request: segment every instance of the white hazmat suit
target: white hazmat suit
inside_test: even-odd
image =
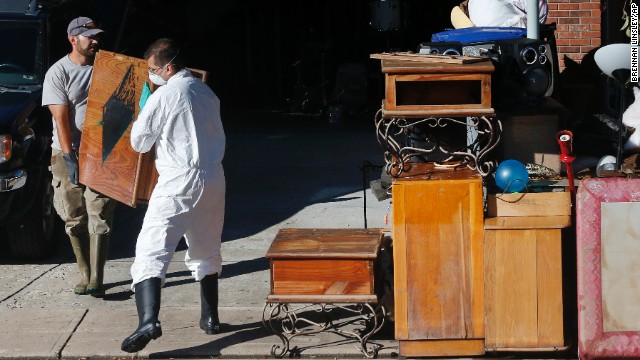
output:
[[[131,133],[131,145],[137,152],[147,152],[156,144],[155,164],[159,174],[158,182],[152,193],[142,227],[137,240],[135,260],[131,268],[132,286],[149,278],[158,277],[164,282],[167,269],[180,239],[183,235],[188,246],[184,261],[197,282],[209,274],[222,273],[222,258],[220,253],[225,201],[225,178],[221,162],[224,156],[225,136],[220,116],[219,99],[206,84],[192,76],[189,71],[182,69],[169,79],[166,85],[160,87],[150,96],[133,125]]]

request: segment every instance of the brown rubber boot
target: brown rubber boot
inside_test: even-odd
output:
[[[90,234],[90,251],[91,273],[89,282],[86,289],[86,293],[96,297],[102,297],[105,293],[103,282],[104,276],[104,267],[108,256],[109,238],[109,234]]]
[[[74,294],[83,295],[87,294],[87,286],[90,280],[89,252],[89,239],[87,235],[81,237],[69,236],[73,251],[75,255],[78,268],[81,276],[81,280],[74,288]]]

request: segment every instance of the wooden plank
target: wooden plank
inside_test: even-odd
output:
[[[538,281],[537,285],[538,291],[538,346],[543,348],[550,347],[565,347],[564,331],[563,308],[562,257],[562,250],[561,231],[556,229],[550,229],[548,230],[537,230],[537,261]]]
[[[394,60],[411,61],[427,63],[441,63],[464,64],[480,62],[485,62],[490,60],[488,57],[480,56],[454,55],[450,54],[423,54],[407,52],[393,52],[391,53],[383,53],[371,54],[369,58],[383,60]]]
[[[497,194],[491,194],[487,196],[487,213],[488,217],[520,216],[524,217],[529,216],[542,216],[571,215],[571,208],[572,206],[570,192],[542,192],[540,193],[523,193]]]
[[[527,217],[523,216],[515,217],[517,216],[491,217],[485,218],[484,225],[484,230],[511,229],[561,229],[571,226],[571,216],[567,215],[561,215],[559,216],[533,216]]]
[[[474,116],[484,116],[491,117],[495,116],[495,110],[492,108],[485,108],[480,105],[473,104],[469,105],[431,105],[427,106],[423,105],[404,105],[402,110],[396,110],[387,108],[385,103],[382,108],[382,113],[384,117],[424,118],[431,117],[451,117]]]
[[[388,60],[381,60],[381,71],[386,74],[393,74],[397,75],[402,74],[429,73],[482,73],[489,74],[495,72],[495,67],[491,61],[462,64],[447,63],[437,62],[429,63],[410,61]]]
[[[432,162],[428,162],[422,163],[418,162],[412,163],[412,162],[407,163],[407,169],[394,181],[404,183],[410,181],[439,180],[471,180],[477,178],[479,172],[469,169],[465,166],[453,167],[451,163],[442,163],[446,166],[437,166]]]
[[[392,187],[392,205],[393,225],[392,229],[393,239],[394,279],[394,302],[395,336],[396,340],[405,340],[409,339],[408,324],[408,304],[410,300],[408,296],[408,292],[410,284],[407,283],[408,261],[407,250],[408,234],[405,209],[407,200],[405,198],[412,195],[406,193],[406,186],[402,185],[398,186],[394,184]]]
[[[382,229],[292,229],[286,228],[279,231],[266,254],[267,258],[349,258],[376,259],[383,235]]]
[[[537,303],[536,240],[529,230],[487,230],[485,234],[486,253],[485,264],[485,278],[486,330],[485,339],[487,347],[536,347],[538,343]]]
[[[139,59],[101,50],[96,56],[89,94],[82,139],[79,151],[80,169],[80,182],[85,185],[125,204],[135,207],[137,198],[135,191],[141,176],[139,168],[142,156],[130,147],[130,128],[139,111],[138,103],[144,82],[148,80],[148,68],[145,60]]]
[[[272,303],[309,303],[313,304],[324,303],[328,304],[331,303],[363,303],[376,304],[378,299],[375,295],[267,295],[267,302]]]
[[[274,259],[272,268],[273,278],[273,295],[298,295],[311,294],[316,295],[329,294],[333,295],[350,294],[373,294],[373,261],[369,260],[347,259],[340,260],[330,259],[303,259],[299,260],[291,259]]]
[[[485,353],[484,348],[484,343],[483,339],[458,340],[445,339],[447,340],[429,340],[399,341],[399,355],[406,357],[414,357],[453,356],[467,356],[482,355]]]

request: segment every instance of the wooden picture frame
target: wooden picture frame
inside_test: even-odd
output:
[[[603,279],[611,277],[609,266],[619,267],[618,263],[625,260],[617,258],[614,264],[605,264],[606,251],[612,251],[608,237],[615,237],[616,242],[622,240],[618,232],[621,224],[630,225],[638,223],[637,219],[632,222],[619,222],[620,219],[613,219],[620,224],[606,224],[611,220],[611,215],[606,214],[610,205],[620,205],[623,209],[630,204],[640,201],[640,179],[614,178],[592,178],[582,180],[576,196],[577,266],[578,304],[578,351],[580,359],[640,358],[640,321],[635,325],[635,329],[628,328],[617,330],[606,324],[612,322],[606,318],[613,316],[603,309],[603,304],[613,298],[624,300],[619,296],[610,296],[614,293],[605,294],[603,290]],[[619,269],[615,279],[626,278],[637,283],[638,273],[619,274]],[[640,237],[626,234],[623,236],[632,236],[632,240],[637,243]],[[632,289],[638,297],[640,289]],[[627,256],[634,257],[635,252],[631,252]],[[623,314],[625,318],[631,314]]]

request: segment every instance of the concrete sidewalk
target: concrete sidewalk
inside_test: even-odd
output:
[[[44,309],[21,309],[0,312],[0,321],[2,325],[0,358],[61,359],[107,358],[114,359],[137,357],[142,358],[269,358],[273,345],[283,346],[283,342],[262,325],[262,308],[222,307],[219,312],[226,331],[216,335],[206,335],[198,328],[199,308],[194,306],[184,307],[163,307],[160,318],[163,329],[163,336],[152,342],[143,350],[136,354],[130,354],[120,350],[121,341],[131,333],[137,323],[136,311],[129,308],[121,310],[69,309],[52,311]],[[325,332],[311,336],[294,337],[289,346],[299,356],[319,359],[366,358],[359,350],[359,341],[332,333]],[[397,342],[389,338],[388,330],[384,330],[367,343],[369,348],[381,346],[378,358],[394,357],[397,352]]]
[[[164,335],[138,354],[128,354],[120,350],[121,341],[134,330],[138,323],[130,280],[129,269],[133,260],[136,236],[144,215],[144,208],[118,207],[105,277],[108,292],[103,299],[74,295],[72,289],[78,278],[69,244],[65,240],[55,256],[43,263],[0,262],[0,359],[19,358],[23,359],[146,358],[270,358],[273,345],[282,345],[282,341],[262,325],[262,312],[270,289],[269,262],[263,257],[280,228],[363,228],[391,228],[383,220],[390,207],[390,200],[378,201],[368,188],[363,192],[363,166],[366,162],[383,165],[382,150],[375,138],[373,123],[355,126],[332,127],[319,121],[285,126],[256,115],[250,125],[226,123],[228,142],[224,164],[227,183],[227,203],[223,236],[223,271],[220,281],[220,315],[226,329],[222,334],[207,336],[199,328],[199,289],[184,264],[184,246],[180,246],[169,269],[163,290],[160,316]],[[326,332],[319,335],[295,337],[290,344],[302,358],[365,358],[357,347],[358,342],[333,333]],[[382,346],[378,357],[393,357],[398,351],[392,327],[386,326],[369,342]],[[379,176],[379,171],[369,173],[371,181]]]

